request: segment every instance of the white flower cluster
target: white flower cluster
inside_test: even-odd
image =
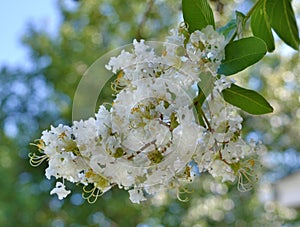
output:
[[[237,112],[235,107],[225,103],[220,94],[223,89],[230,87],[232,82],[217,74],[216,72],[224,56],[225,39],[215,31],[211,25],[200,31],[196,31],[189,36],[185,35],[184,28],[171,31],[171,36],[167,38],[162,52],[158,54],[155,48],[146,45],[144,41],[133,41],[134,49],[130,52],[123,51],[119,56],[111,58],[107,66],[117,77],[112,87],[117,94],[110,109],[102,105],[95,117],[84,121],[74,122],[71,127],[60,125],[44,132],[37,145],[42,155],[31,155],[31,165],[37,165],[46,159],[49,165],[46,171],[46,177],[60,179],[83,184],[83,196],[91,202],[114,186],[128,190],[132,202],[139,203],[148,197],[166,188],[180,188],[182,184],[193,181],[194,176],[202,172],[208,171],[213,177],[220,177],[225,181],[234,181],[238,178],[240,190],[248,190],[256,177],[252,170],[256,164],[255,155],[260,148],[254,144],[249,145],[243,141],[240,135],[242,118]],[[200,103],[201,89],[196,89],[197,83],[201,81],[201,75],[210,75],[215,82],[205,103]],[[66,197],[70,192],[63,183],[57,182],[56,187],[50,192],[58,194],[59,199]]]

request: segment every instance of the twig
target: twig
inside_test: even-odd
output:
[[[145,24],[152,9],[154,2],[154,0],[149,0],[147,3],[147,7],[143,15],[142,19],[139,24],[138,27],[136,38],[139,42],[141,38],[142,40],[142,31]]]

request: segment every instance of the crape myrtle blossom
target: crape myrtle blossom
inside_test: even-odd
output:
[[[56,186],[55,188],[51,190],[50,194],[52,195],[53,194],[57,194],[59,199],[60,199],[60,200],[64,198],[69,194],[72,192],[70,190],[66,190],[65,187],[65,185],[64,184],[60,182],[56,182]]]
[[[224,56],[225,38],[214,30],[212,26],[208,26],[202,30],[193,32],[190,36],[186,35],[186,28],[172,29],[161,54],[143,41],[133,41],[133,48],[131,52],[122,51],[120,55],[111,58],[106,67],[116,75],[117,79],[113,82],[112,87],[115,92],[115,98],[110,109],[101,105],[95,116],[88,119],[74,122],[72,126],[59,125],[43,132],[41,139],[36,143],[41,155],[31,154],[31,164],[36,166],[47,159],[48,165],[46,172],[46,177],[60,179],[50,194],[56,193],[61,200],[70,193],[62,182],[67,181],[83,184],[83,197],[90,202],[95,202],[98,196],[104,193],[114,186],[128,190],[130,200],[134,203],[139,203],[167,188],[174,188],[178,190],[188,182],[192,182],[198,171],[207,172],[223,181],[237,181],[240,190],[249,190],[257,177],[254,171],[257,164],[256,157],[263,149],[262,145],[258,146],[254,143],[248,144],[241,138],[242,118],[238,113],[237,108],[225,102],[221,95],[222,90],[230,87],[233,82],[221,75],[217,75],[217,70]],[[201,91],[195,88],[205,75],[209,75],[214,81],[213,87],[207,96],[204,103],[196,108],[195,100],[199,97]]]

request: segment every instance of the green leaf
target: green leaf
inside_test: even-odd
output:
[[[208,72],[203,72],[205,73],[201,73],[199,77],[200,77],[201,81],[198,84],[199,94],[197,95],[201,97],[200,101],[201,105],[202,105],[206,98],[212,91],[214,87],[214,84],[216,80],[216,78],[212,76],[212,74]]]
[[[202,105],[200,103],[196,102],[195,105],[195,106],[197,113],[198,120],[200,125],[204,127],[206,127],[206,125],[202,117],[202,113],[203,114],[201,107],[202,109]],[[199,89],[199,92],[201,92],[201,89]]]
[[[240,108],[248,113],[257,115],[270,113],[273,112],[273,108],[265,99],[265,98],[255,91],[243,88],[238,86],[234,84],[232,84],[230,88],[224,89],[222,92],[225,101],[226,101],[231,104]]]
[[[210,94],[214,87],[214,83],[216,80],[217,79],[210,74],[212,73],[201,73],[199,77],[201,78],[201,80],[198,84],[198,95],[194,100],[194,104],[196,108],[198,115],[199,124],[203,126],[204,127],[206,127],[205,123],[202,117],[203,117],[202,105],[206,99],[206,97]]]
[[[205,123],[203,119],[202,118],[202,110],[201,112],[202,105],[204,102],[206,98],[206,97],[204,93],[199,85],[199,84],[197,85],[198,89],[198,96],[195,98],[194,98],[193,102],[197,112],[199,124],[204,127],[205,127]]]
[[[258,7],[254,12],[251,18],[251,28],[254,36],[256,36],[264,40],[267,45],[267,48],[269,52],[271,52],[275,49],[274,38],[271,30],[271,26],[266,12],[266,7],[265,2],[261,2],[261,3]]]
[[[225,60],[223,60],[218,70],[218,73],[228,76],[236,73],[243,70],[259,61],[267,52],[267,48],[265,42],[259,38],[255,37],[244,38],[236,41],[231,42],[225,46]]]
[[[224,26],[216,30],[218,31],[218,32],[224,36],[226,41],[229,41],[235,32],[236,28],[236,20],[232,20],[230,21]]]
[[[291,4],[291,0],[266,0],[266,11],[270,21],[271,26],[282,40],[288,45],[297,50],[299,49],[299,33],[296,21],[294,12]]]
[[[182,0],[182,5],[183,17],[185,22],[188,26],[188,29],[190,33],[194,32],[196,30],[201,30],[206,27],[206,26],[211,25],[215,28],[215,24],[212,10],[207,0]]]

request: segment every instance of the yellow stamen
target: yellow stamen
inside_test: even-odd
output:
[[[90,204],[92,204],[96,202],[98,197],[100,197],[103,193],[102,191],[95,186],[90,189],[87,189],[87,186],[84,186],[83,189],[82,197],[87,200]]]
[[[62,132],[58,137],[60,139],[64,139],[66,136],[67,138],[67,136],[66,132]]]
[[[34,167],[36,167],[40,165],[43,161],[48,159],[48,155],[44,154],[44,155],[39,156],[34,153],[30,153],[28,156],[30,159],[30,165]]]
[[[42,139],[38,139],[34,141],[36,141],[36,143],[30,143],[30,145],[35,146],[37,147],[39,151],[43,151],[45,146],[45,144],[43,140]]]

